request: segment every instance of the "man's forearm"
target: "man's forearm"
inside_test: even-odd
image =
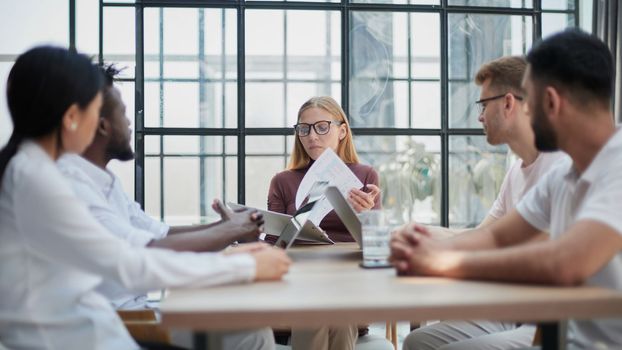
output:
[[[485,229],[480,228],[472,229],[454,229],[437,226],[427,226],[428,229],[432,237],[442,241],[443,246],[449,249],[466,250],[476,250],[497,248],[496,242],[493,238],[490,232]]]
[[[234,235],[223,225],[215,225],[207,229],[199,230],[192,232],[181,233],[168,236],[162,239],[153,241],[147,246],[174,250],[179,251],[193,251],[198,252],[215,251],[219,251],[225,248],[235,241],[240,235]]]
[[[171,226],[168,232],[168,235],[172,235],[182,233],[199,232],[213,227],[222,223],[222,220],[219,220],[212,223],[206,224],[197,225],[181,226]]]
[[[458,251],[448,252],[442,259],[449,260],[447,264],[438,263],[445,267],[435,273],[448,277],[467,279],[475,279],[544,284],[551,284],[562,285],[573,284],[577,282],[565,280],[561,271],[562,265],[552,241],[543,242],[500,249],[475,251]]]

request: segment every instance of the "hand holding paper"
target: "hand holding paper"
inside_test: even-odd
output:
[[[296,208],[299,208],[315,182],[320,181],[328,181],[329,185],[337,187],[344,197],[348,198],[348,194],[351,189],[358,189],[364,186],[363,184],[337,155],[332,149],[327,148],[308,170],[299,187],[296,196]],[[318,226],[321,221],[332,209],[332,207],[326,198],[317,203],[312,215],[308,219]]]

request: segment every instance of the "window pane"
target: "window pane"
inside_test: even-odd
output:
[[[541,0],[542,4],[542,9],[549,10],[549,9],[556,10],[573,10],[575,7],[575,0]]]
[[[579,15],[580,25],[581,29],[591,34],[593,30],[592,24],[593,16],[593,4],[594,4],[592,0],[579,0],[580,7],[579,9],[580,17]]]
[[[161,165],[161,159],[159,158],[146,157],[144,161],[145,165],[144,181],[145,183],[145,203],[144,210],[150,215],[156,218],[162,218],[163,216],[161,204],[161,185],[162,187],[160,171],[162,170]],[[149,138],[156,138],[154,137],[146,137],[146,143]]]
[[[440,82],[414,82],[411,87],[412,95],[411,102],[412,106],[411,123],[411,128],[440,128],[441,113],[440,98],[441,93],[440,88]]]
[[[231,186],[237,187],[237,170],[227,168],[235,164],[237,157],[236,153],[228,154],[222,154],[225,137],[219,136],[163,136],[164,153],[156,152],[146,154],[145,167],[145,199],[150,215],[162,216],[168,224],[187,224],[209,222],[219,219],[210,207],[214,197],[227,201],[236,201],[237,193],[229,193]],[[160,136],[146,136],[145,140],[146,148],[152,151],[158,148]],[[165,204],[161,212],[161,203]],[[164,159],[160,164],[160,157]],[[164,177],[160,178],[161,171]]]
[[[490,146],[486,141],[485,136],[451,136],[449,144],[449,223],[451,227],[475,227],[485,218],[497,195],[506,172],[508,160],[507,146]]]
[[[76,0],[76,46],[78,51],[89,55],[96,56],[99,51],[99,5],[97,1],[87,0]]]
[[[474,6],[497,7],[501,7],[524,8],[530,8],[534,6],[532,0],[448,0],[448,5],[452,6]]]
[[[5,145],[8,141],[13,130],[13,126],[8,108],[6,97],[6,84],[9,73],[13,65],[13,62],[0,62],[0,93],[1,91],[0,100],[0,145]]]
[[[69,14],[68,1],[59,2],[55,1],[24,0],[19,2],[7,1],[0,2],[0,33],[2,33],[2,43],[0,46],[0,54],[10,54],[17,55],[36,45],[46,44],[59,45],[64,47],[68,47],[69,39],[68,12]]]
[[[532,18],[524,16],[470,14],[449,14],[449,24],[449,125],[453,128],[479,128],[480,126],[477,120],[477,112],[474,103],[479,97],[479,87],[474,84],[473,79],[480,66],[487,61],[506,55],[524,55],[530,47],[532,42]]]
[[[440,0],[350,0],[350,2],[355,3],[372,3],[395,4],[406,4],[427,5],[438,5],[440,4]]]
[[[318,3],[325,2],[341,2],[341,0],[277,0],[275,1],[290,2],[302,1],[307,2],[320,2]],[[244,0],[248,2],[261,1],[266,1],[264,0]]]
[[[382,194],[382,204],[384,209],[393,211],[406,222],[414,220],[421,223],[440,225],[441,184],[440,159],[440,138],[435,136],[356,136],[355,141],[357,151],[363,163],[372,165],[379,175]]]
[[[318,95],[330,95],[340,100],[341,64],[340,15],[338,11],[258,10],[247,10],[246,15],[246,79],[246,127],[282,127],[294,125],[297,110],[308,98]]]
[[[420,109],[430,108],[440,111],[440,90],[426,95],[425,108],[422,104],[421,85],[420,81],[425,81],[436,87],[440,81],[440,23],[438,14],[428,13],[352,12],[350,67],[351,71],[350,90],[350,118],[354,127],[440,128],[440,113],[421,116]],[[414,120],[423,116],[425,120]]]
[[[575,19],[573,14],[554,13],[550,13],[542,12],[542,37],[545,38],[550,35],[557,32],[561,31],[568,27],[572,27],[575,26]]]
[[[251,206],[259,208],[267,208],[267,196],[270,183],[272,177],[286,168],[292,148],[293,136],[248,136],[246,139],[246,151],[247,155],[246,164],[246,203]]]
[[[108,164],[107,168],[120,178],[121,183],[124,190],[130,199],[135,199],[134,184],[134,179],[135,161],[123,161],[113,160]]]
[[[135,76],[135,10],[133,7],[103,7],[103,19],[104,23],[103,30],[103,58],[106,63],[115,63],[121,68],[127,68],[122,71],[121,76],[132,78]]]
[[[285,165],[288,157],[284,156],[256,156],[248,155],[245,162],[246,170],[246,177],[245,184],[246,190],[245,197],[247,205],[262,209],[267,209],[267,199],[270,182],[273,176],[285,169]]]
[[[237,43],[235,10],[223,9],[169,9],[147,8],[145,14],[145,125],[149,127],[206,127],[210,128],[233,127],[237,126]],[[160,39],[160,28],[163,34]]]
[[[133,82],[121,81],[119,82],[115,82],[114,86],[120,91],[121,96],[122,100],[125,105],[126,109],[126,116],[130,122],[130,129],[135,130],[135,83]],[[132,145],[134,141],[134,133],[132,133]]]
[[[245,141],[246,143],[246,153],[249,155],[282,155],[284,156],[290,153],[290,150],[286,148],[287,146],[286,141],[286,137],[282,136],[248,136]]]

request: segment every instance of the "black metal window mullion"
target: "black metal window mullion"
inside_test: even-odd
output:
[[[163,17],[164,8],[159,8],[159,43],[158,48],[159,62],[158,67],[159,81],[158,86],[159,90],[159,126],[163,128],[164,124],[164,64],[164,15]],[[159,151],[160,157],[159,167],[160,181],[159,185],[160,199],[160,217],[163,221],[165,208],[164,203],[164,181],[165,183],[164,174],[164,135],[160,135]]]
[[[412,115],[413,111],[412,104],[413,104],[412,97],[412,86],[413,82],[412,75],[412,60],[413,52],[412,54],[413,45],[412,47],[411,28],[411,13],[406,13],[407,19],[407,60],[408,60],[407,64],[408,84],[407,82],[408,104],[408,127],[411,128],[413,127],[412,122]]]
[[[69,50],[76,51],[76,1],[74,0],[69,0],[69,39]]]
[[[533,39],[532,41],[534,42],[542,36],[542,15],[541,0],[533,0]]]
[[[200,82],[199,85],[199,124],[201,127],[205,127],[205,109],[200,107],[206,102],[206,87],[204,82],[205,74],[205,70],[203,66],[205,59],[205,18],[204,9],[200,8],[198,12],[198,69]],[[204,156],[199,156],[199,211],[202,218],[207,216],[206,199],[206,189],[207,183],[206,179],[207,175],[205,164],[206,160]],[[206,137],[199,137],[199,146],[200,154],[204,154],[206,146]]]
[[[448,62],[449,28],[447,6],[447,0],[441,0],[440,27],[441,53],[440,51],[441,75],[441,211],[440,224],[445,227],[449,227],[449,136],[448,132],[449,128],[449,116],[448,109],[449,99],[448,72],[449,74]]]
[[[136,58],[134,88],[135,86],[135,151],[136,155],[134,168],[135,172],[135,177],[134,181],[135,189],[135,200],[139,202],[142,207],[145,208],[145,170],[145,149],[144,144],[145,140],[144,129],[144,7],[141,6],[140,1],[137,1],[137,5],[135,8],[135,24],[136,28],[135,45],[135,54]],[[103,56],[99,58],[103,61]],[[102,28],[101,22],[99,27]]]
[[[238,103],[237,107],[238,111],[237,125],[238,133],[238,149],[237,168],[238,190],[238,203],[245,204],[245,160],[246,156],[245,141],[245,80],[245,4],[240,0],[237,10],[237,34],[238,84]]]
[[[349,35],[350,31],[349,27],[351,14],[348,8],[348,0],[342,0],[340,9],[341,19],[341,31],[340,35],[341,39],[341,106],[347,116],[350,116],[349,99],[349,94],[348,83],[350,75],[349,68],[349,64],[350,40]]]
[[[224,129],[226,126],[226,78],[226,68],[227,64],[226,59],[226,37],[227,33],[226,28],[226,13],[225,9],[221,9],[221,30],[222,34],[221,43],[221,86],[222,92],[221,101],[222,105],[221,112],[221,124]],[[226,174],[226,159],[227,161],[226,152],[227,154],[226,144],[227,138],[222,135],[222,158],[221,162],[222,166],[221,180],[223,185],[222,190],[222,200],[225,201],[227,197]]]
[[[99,18],[98,28],[99,32],[98,33],[98,61],[101,65],[103,62],[103,31],[104,27],[103,12],[103,0],[99,0],[99,5],[98,20]],[[136,32],[139,32],[138,31],[138,24],[136,24]],[[138,14],[135,15],[138,17]],[[138,35],[137,33],[135,34]]]
[[[287,18],[288,12],[283,10],[283,62],[282,66],[283,82],[283,116],[283,125],[287,125],[288,88],[288,56],[288,51],[287,38],[288,34],[287,23]]]

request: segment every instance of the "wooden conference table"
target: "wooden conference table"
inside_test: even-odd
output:
[[[163,327],[193,330],[197,332],[217,330],[235,330],[271,326],[316,327],[326,325],[358,324],[387,321],[405,321],[489,319],[540,323],[543,331],[543,349],[559,348],[558,322],[572,318],[585,319],[616,316],[622,318],[622,293],[594,287],[553,287],[455,280],[442,278],[418,277],[397,277],[394,269],[362,269],[358,265],[362,255],[354,244],[337,244],[330,246],[295,247],[288,251],[294,262],[289,272],[282,281],[217,287],[205,289],[172,290],[161,306]]]

